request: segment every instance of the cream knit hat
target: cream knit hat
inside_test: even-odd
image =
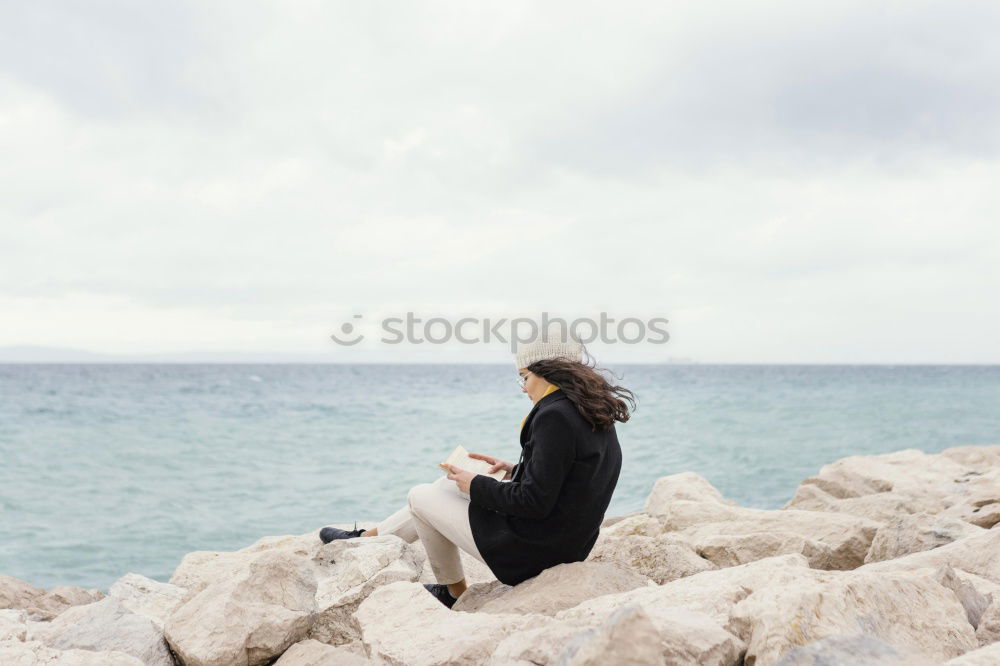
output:
[[[536,361],[561,357],[583,363],[583,344],[573,337],[566,326],[565,335],[562,331],[564,327],[557,324],[551,324],[545,334],[541,334],[534,340],[518,347],[515,361],[518,370],[525,368]]]

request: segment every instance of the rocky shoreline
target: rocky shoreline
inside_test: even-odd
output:
[[[127,573],[107,593],[64,586],[47,591],[0,574],[0,664],[199,666],[249,665],[316,666],[323,664],[518,664],[522,665],[687,664],[730,666],[908,665],[995,666],[1000,662],[1000,446],[968,446],[929,455],[916,450],[838,460],[802,482],[791,501],[780,510],[748,509],[728,501],[702,477],[687,472],[658,479],[640,513],[608,518],[588,561],[557,566],[513,588],[499,583],[481,563],[462,554],[470,587],[450,611],[428,594],[420,583],[434,582],[422,548],[389,535],[320,544],[317,533],[265,538],[237,552],[194,552],[184,556],[168,584]]]

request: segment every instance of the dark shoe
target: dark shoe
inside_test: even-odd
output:
[[[333,527],[324,527],[319,534],[321,541],[325,544],[338,539],[346,539],[359,537],[367,530],[363,529],[357,529],[355,524],[356,529],[348,531]]]
[[[451,595],[448,589],[448,586],[444,584],[424,584],[424,587],[436,598],[447,607],[451,609],[457,600],[457,598]]]

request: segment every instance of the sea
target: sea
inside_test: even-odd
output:
[[[404,505],[410,487],[440,477],[439,463],[458,445],[515,462],[520,452],[517,428],[533,404],[515,383],[515,370],[510,365],[0,364],[0,572],[42,587],[73,585],[104,590],[128,571],[166,582],[184,555],[193,550],[237,550],[269,535],[302,534],[329,524],[379,520]],[[748,507],[778,509],[791,498],[799,482],[839,458],[912,449],[933,453],[952,446],[1000,444],[1000,366],[782,365],[661,364],[611,366],[614,381],[636,392],[638,406],[627,423],[616,425],[624,464],[607,516],[639,511],[657,478],[689,470],[703,475],[729,499]]]

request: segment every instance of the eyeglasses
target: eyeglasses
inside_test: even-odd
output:
[[[527,376],[530,372],[525,375],[518,375],[515,379],[518,386],[522,389],[524,389],[526,384]]]

